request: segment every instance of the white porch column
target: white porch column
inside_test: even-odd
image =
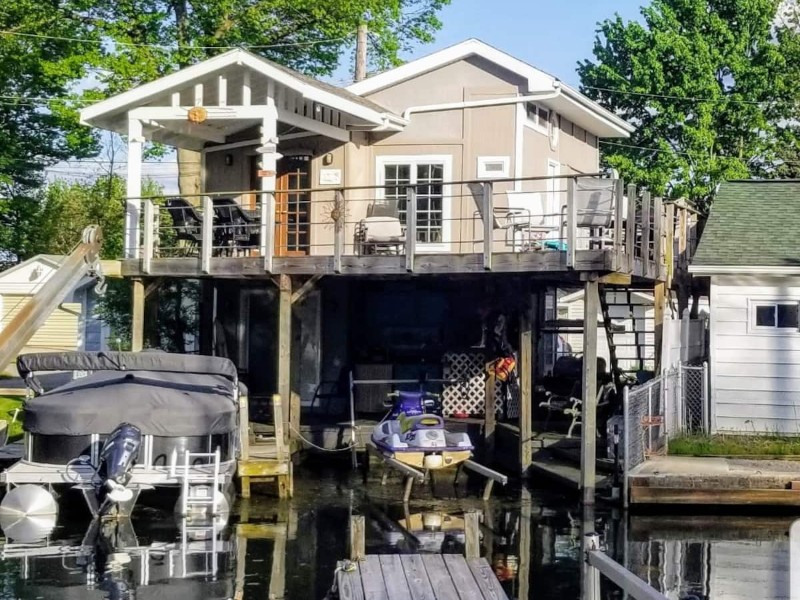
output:
[[[278,113],[274,100],[274,84],[271,80],[268,84],[268,90],[260,134],[260,145],[257,150],[260,154],[260,168],[259,175],[260,181],[262,216],[262,250],[265,262],[265,271],[272,272],[273,268],[272,258],[276,254],[280,254],[280,248],[276,249],[275,235],[276,209],[275,197],[277,162],[280,157],[277,151],[278,141],[277,131]]]
[[[142,123],[139,119],[129,118],[128,122],[127,171],[125,233],[125,258],[139,258],[139,221],[141,206],[142,164],[142,154],[144,141]]]

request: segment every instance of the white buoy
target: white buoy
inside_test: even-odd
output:
[[[0,526],[7,538],[23,543],[32,543],[47,537],[53,530],[56,524],[58,508],[56,500],[48,490],[41,486],[30,484],[26,484],[11,489],[4,497],[0,505]]]

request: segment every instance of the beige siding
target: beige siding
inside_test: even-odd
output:
[[[797,362],[800,357],[800,333],[794,330],[775,331],[755,330],[751,323],[752,304],[756,302],[778,300],[800,302],[800,282],[796,279],[782,279],[749,277],[713,277],[711,289],[711,382],[712,426],[716,431],[800,433],[800,367]]]

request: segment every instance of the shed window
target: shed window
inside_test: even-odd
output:
[[[798,320],[798,303],[764,303],[755,306],[754,315],[754,323],[756,328],[792,329],[797,330],[799,325]]]

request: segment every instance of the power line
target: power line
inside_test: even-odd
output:
[[[669,149],[661,148],[647,147],[610,141],[600,140],[600,143],[605,145],[622,147],[653,152],[666,152],[674,154],[692,157],[693,155],[687,152],[680,151]],[[800,165],[800,161],[794,161],[779,158],[780,164]],[[726,156],[726,158],[736,158],[731,156]]]
[[[261,45],[216,46],[203,46],[158,44],[126,42],[111,40],[116,45],[131,47],[150,48],[165,50],[213,50],[250,49],[273,49],[289,47],[310,46],[343,41],[347,41],[352,36],[340,36],[342,37],[296,42],[289,42]],[[0,35],[16,36],[29,38],[95,44],[101,45],[110,41],[106,38],[98,39],[92,39],[27,33],[4,30],[0,30]]]
[[[581,86],[585,89],[591,89],[616,94],[664,99],[697,102],[720,103],[727,102],[731,103],[753,105],[770,105],[775,102],[767,101],[743,100],[725,97],[717,98],[706,98],[686,96],[640,92],[592,86]]]

